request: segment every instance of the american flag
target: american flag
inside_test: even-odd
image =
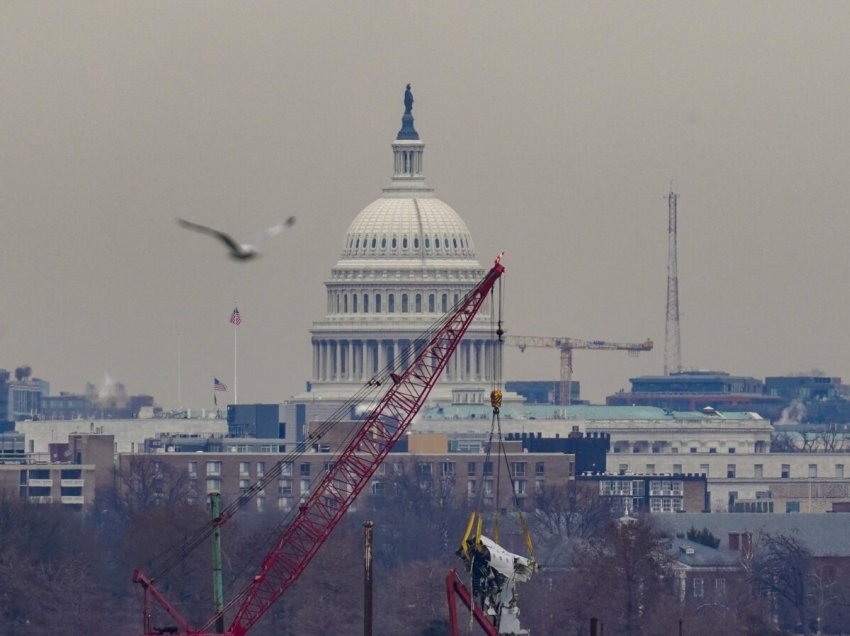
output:
[[[214,378],[214,391],[227,391],[227,385],[222,382],[217,378]]]
[[[241,322],[241,317],[237,307],[235,307],[231,315],[230,319],[230,323],[231,323],[238,326]]]

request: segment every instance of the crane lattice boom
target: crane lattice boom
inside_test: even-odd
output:
[[[654,344],[650,338],[641,343],[626,343],[597,340],[586,340],[564,337],[524,336],[513,335],[506,335],[505,344],[516,346],[522,351],[529,347],[546,347],[559,349],[561,353],[561,370],[559,392],[559,405],[567,405],[571,404],[571,380],[573,371],[572,358],[572,350],[577,349],[602,350],[624,350],[633,355],[637,355],[642,351],[651,351]]]
[[[391,375],[391,386],[362,424],[320,483],[300,506],[297,515],[284,531],[250,583],[228,606],[238,608],[225,636],[243,636],[298,578],[373,475],[392,447],[405,432],[418,412],[481,306],[504,270],[497,257],[495,265],[471,292],[418,354],[408,368]],[[200,631],[193,630],[143,573],[137,571],[133,579],[145,588],[146,622],[145,635],[161,633],[150,629],[148,608],[151,596],[177,623],[179,636],[212,636],[207,631],[220,615],[212,617]]]

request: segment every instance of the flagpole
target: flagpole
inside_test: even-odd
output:
[[[237,338],[238,326],[234,326],[234,376],[233,374],[234,382],[234,404],[238,404],[238,394],[237,371]]]
[[[182,384],[181,351],[181,336],[178,331],[177,337],[178,341],[177,346],[177,392],[178,410],[182,409]]]

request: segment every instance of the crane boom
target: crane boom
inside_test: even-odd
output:
[[[529,347],[543,347],[556,348],[560,350],[561,358],[559,393],[559,405],[567,405],[571,404],[571,381],[573,369],[572,360],[572,350],[577,349],[604,350],[624,350],[633,355],[637,355],[642,351],[651,351],[654,344],[650,338],[641,343],[627,343],[598,340],[586,340],[564,337],[506,335],[504,344],[516,346],[522,351]]]
[[[284,531],[263,561],[260,570],[248,585],[228,606],[240,602],[226,636],[244,636],[282,594],[296,581],[358,495],[367,484],[396,441],[404,434],[427,397],[487,296],[504,271],[498,257],[493,267],[461,303],[405,370],[390,375],[392,384],[373,410],[365,419],[320,483],[300,506],[297,515]],[[161,594],[152,588],[153,582],[138,571],[134,579],[142,584],[179,625],[181,635],[203,636],[219,615],[215,616],[199,631],[193,631]]]

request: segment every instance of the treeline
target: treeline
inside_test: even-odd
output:
[[[793,538],[766,539],[748,561],[745,576],[729,584],[724,603],[699,604],[682,598],[680,582],[671,554],[671,541],[648,519],[625,523],[614,518],[605,501],[591,493],[548,490],[541,493],[528,517],[544,569],[518,589],[522,624],[535,635],[588,635],[591,617],[603,621],[605,634],[640,636],[676,634],[699,636],[779,634],[772,618],[789,627],[840,625],[846,618],[849,585],[833,576],[828,585],[808,554]],[[82,514],[49,505],[32,505],[8,495],[0,498],[0,634],[7,636],[53,636],[60,634],[139,636],[142,630],[142,590],[130,581],[135,568],[147,569],[153,561],[170,554],[210,518],[202,506],[190,506],[169,495],[158,498],[123,490],[121,495],[101,493],[96,510]],[[363,633],[363,521],[374,521],[374,635],[442,636],[449,634],[444,581],[448,570],[462,565],[455,553],[471,509],[454,503],[453,484],[441,479],[425,485],[420,477],[400,477],[387,481],[381,493],[364,498],[346,517],[299,580],[251,631],[252,636],[292,636]],[[239,591],[253,574],[280,530],[281,512],[271,510],[241,515],[223,526],[225,599]],[[206,541],[157,580],[157,586],[194,627],[200,627],[214,614],[210,543]],[[505,548],[526,553],[507,516],[503,520]],[[789,599],[776,583],[802,580]],[[153,625],[166,626],[174,622],[162,612],[154,613]],[[463,633],[468,633],[468,616],[462,612]]]

